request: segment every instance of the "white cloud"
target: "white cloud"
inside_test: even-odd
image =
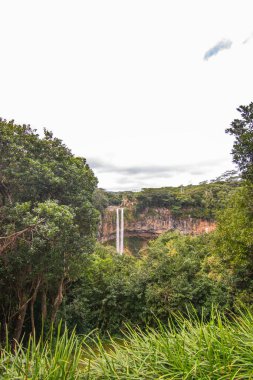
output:
[[[204,56],[204,60],[207,60],[212,57],[216,55],[223,50],[225,50],[230,49],[232,45],[232,41],[228,39],[222,39],[211,48],[208,50],[206,52]]]
[[[148,0],[106,1],[32,0],[12,0],[0,3],[1,21],[0,27],[1,49],[0,76],[0,116],[30,124],[40,130],[44,127],[50,129],[70,147],[75,154],[82,155],[90,159],[98,156],[101,161],[120,167],[179,167],[220,158],[215,169],[206,169],[205,178],[190,172],[178,172],[172,176],[154,178],[153,174],[146,178],[133,177],[126,173],[97,173],[101,187],[107,188],[152,186],[158,184],[162,186],[180,182],[185,183],[211,178],[230,168],[231,162],[230,153],[233,139],[223,132],[236,115],[236,108],[241,104],[248,104],[252,99],[253,78],[252,73],[253,56],[251,43],[241,44],[252,31],[252,1],[214,0],[181,0],[174,2],[163,0],[156,2]],[[226,35],[233,41],[233,47],[207,62],[203,62],[203,54],[215,41],[219,41]]]

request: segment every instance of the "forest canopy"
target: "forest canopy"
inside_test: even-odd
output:
[[[84,158],[74,156],[66,146],[50,132],[45,130],[42,138],[28,125],[17,125],[12,121],[0,120],[0,234],[1,238],[0,259],[0,301],[1,305],[0,314],[0,320],[3,338],[7,324],[11,336],[18,341],[21,335],[25,323],[27,328],[33,331],[48,320],[54,322],[58,310],[62,302],[65,289],[67,284],[80,276],[87,254],[92,252],[96,238],[96,231],[98,219],[98,214],[92,203],[92,196],[97,184],[97,180]]]

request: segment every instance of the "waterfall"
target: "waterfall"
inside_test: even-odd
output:
[[[124,246],[124,210],[125,209],[121,208],[121,234],[120,249],[120,253],[123,254]]]
[[[116,251],[122,255],[124,250],[124,209],[122,208],[117,208],[116,211]]]
[[[116,212],[116,249],[118,253],[120,250],[120,245],[119,241],[120,237],[119,230],[119,210],[117,207]]]

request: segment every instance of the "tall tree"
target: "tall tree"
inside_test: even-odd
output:
[[[234,119],[232,123],[230,128],[226,129],[226,132],[235,137],[235,139],[232,151],[233,157],[233,161],[237,164],[239,168],[242,173],[242,177],[253,183],[253,101],[247,106],[241,106],[237,109],[241,114],[241,119]]]
[[[14,339],[19,340],[25,319],[30,330],[34,332],[37,319],[45,319],[50,316],[50,321],[54,321],[58,310],[61,304],[67,283],[80,276],[85,260],[86,254],[92,252],[95,242],[98,214],[92,203],[93,193],[96,188],[97,181],[84,158],[74,156],[61,140],[54,138],[51,132],[45,130],[43,139],[28,125],[16,125],[13,121],[9,122],[0,119],[0,275],[0,296],[1,302],[0,317],[3,328],[7,323]],[[40,318],[38,313],[41,309]]]

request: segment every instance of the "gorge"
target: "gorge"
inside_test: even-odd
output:
[[[216,225],[215,221],[202,218],[194,218],[189,215],[186,217],[175,217],[170,208],[146,208],[140,213],[136,213],[133,206],[129,205],[125,209],[123,214],[123,208],[118,208],[118,206],[108,206],[105,210],[101,219],[99,230],[99,241],[102,243],[112,243],[116,240],[117,253],[123,254],[123,244],[124,238],[138,238],[144,241],[150,240],[169,230],[176,230],[184,234],[199,234],[211,232],[215,229]],[[124,222],[122,216],[125,215]],[[121,214],[121,221],[119,217]]]
[[[183,234],[200,235],[200,234],[212,232],[216,227],[217,212],[222,209],[226,199],[238,186],[238,182],[232,178],[219,178],[213,182],[194,185],[175,187],[144,189],[139,192],[119,192],[111,193],[98,188],[97,197],[97,207],[100,211],[100,220],[98,232],[98,241],[103,244],[107,244],[115,246],[118,253],[122,254],[124,250],[123,246],[125,243],[125,249],[138,251],[137,246],[140,248],[148,241],[154,239],[163,233],[169,231],[177,231]],[[130,240],[133,242],[129,245]],[[131,249],[128,248],[132,245]]]

